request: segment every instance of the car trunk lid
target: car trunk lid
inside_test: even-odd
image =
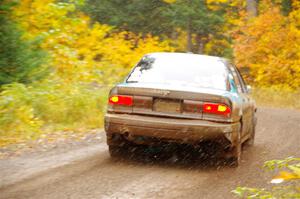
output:
[[[203,103],[207,102],[225,104],[229,106],[231,105],[229,98],[224,97],[227,91],[216,90],[214,89],[201,88],[187,87],[179,85],[156,84],[132,83],[125,83],[117,86],[112,90],[111,95],[115,94],[133,96],[133,107],[127,107],[128,111],[133,114],[141,114],[166,117],[188,118],[203,119]],[[117,111],[116,107],[113,109]],[[216,119],[216,116],[212,117]]]

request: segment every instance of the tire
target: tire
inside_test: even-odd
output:
[[[114,145],[118,146],[118,145],[122,146],[122,145],[125,141],[123,137],[119,134],[115,134],[113,133],[111,134],[106,134],[107,144],[107,145],[111,146],[109,145]]]
[[[111,157],[117,157],[121,156],[124,152],[125,148],[124,150],[124,147],[120,146],[110,145],[108,145],[109,153]]]
[[[121,135],[117,134],[107,134],[107,142],[109,153],[111,157],[117,157],[123,154],[126,150],[128,145],[128,141],[124,139]]]
[[[247,146],[253,146],[254,145],[255,137],[255,132],[256,134],[255,129],[254,123],[251,128],[251,134],[249,139],[245,141],[244,145]]]
[[[241,162],[242,148],[241,135],[241,131],[240,133],[239,131],[238,138],[235,144],[231,149],[229,154],[229,158],[228,161],[229,159],[230,166],[237,167],[239,166]]]
[[[237,144],[232,150],[232,157],[230,159],[230,165],[234,167],[238,167],[239,166],[241,162],[242,146],[241,142],[239,140],[239,144],[238,142]]]

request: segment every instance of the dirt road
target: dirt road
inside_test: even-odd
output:
[[[238,168],[234,168],[220,164],[215,160],[190,157],[188,150],[181,149],[185,152],[177,152],[168,157],[160,157],[156,155],[139,154],[134,156],[130,153],[122,159],[111,159],[108,154],[104,139],[99,143],[79,148],[65,151],[54,151],[23,160],[19,159],[22,163],[19,168],[13,164],[14,160],[0,162],[1,179],[11,183],[7,186],[0,187],[0,198],[53,198],[57,199],[64,198],[161,198],[210,198],[214,199],[235,197],[229,192],[239,185],[260,187],[265,185],[269,180],[272,174],[262,171],[261,166],[265,160],[284,158],[290,156],[300,156],[300,112],[291,110],[264,108],[260,108],[258,112],[258,123],[255,147],[247,148],[243,151],[242,165]],[[21,175],[21,167],[26,167],[25,173],[43,167],[52,168],[26,179],[21,182],[15,183],[13,179]],[[9,169],[14,168],[19,171],[14,174],[8,174]]]

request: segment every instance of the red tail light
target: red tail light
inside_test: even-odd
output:
[[[114,95],[112,96],[110,96],[109,99],[109,103],[113,105],[117,105],[132,106],[133,104],[133,98],[134,97],[130,96]]]
[[[204,103],[203,106],[203,112],[205,113],[218,114],[223,115],[227,115],[231,113],[231,108],[226,105],[222,104],[208,103]]]

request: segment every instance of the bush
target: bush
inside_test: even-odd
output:
[[[255,99],[258,105],[264,106],[268,106],[284,108],[293,108],[300,109],[300,99],[299,101],[300,95],[300,91],[294,90],[291,89],[283,86],[279,87],[275,87],[270,87],[254,88],[252,94],[252,95]]]
[[[51,0],[47,1],[19,1],[10,14],[10,16],[24,32],[24,36],[8,17],[8,12],[0,13],[4,24],[0,24],[1,32],[1,52],[5,48],[5,53],[0,52],[0,84],[3,84],[0,94],[0,146],[24,141],[37,138],[44,133],[60,130],[72,130],[73,133],[89,129],[102,127],[102,117],[108,88],[101,85],[110,85],[122,79],[139,59],[143,55],[150,52],[173,51],[173,48],[169,46],[169,41],[161,41],[160,38],[149,35],[142,36],[127,32],[118,32],[107,25],[97,23],[91,24],[90,18],[77,10],[75,5],[77,1],[63,2]],[[46,79],[40,79],[43,69],[43,53],[42,49],[47,52],[50,57],[46,64],[51,70]],[[29,42],[38,38],[43,38],[41,43],[33,45]]]
[[[26,86],[23,84],[17,83],[6,85],[2,88],[4,89],[0,96],[0,111],[1,115],[0,120],[0,146],[4,146],[9,144],[21,142],[38,138],[41,134],[58,130],[84,130],[102,127],[103,123],[102,118],[106,97],[106,88],[100,88],[92,85],[74,84],[69,84],[56,80],[48,80],[38,84]]]
[[[283,199],[296,198],[300,198],[300,158],[294,158],[290,157],[283,160],[273,160],[265,162],[264,167],[265,168],[270,171],[276,171],[280,173],[270,181],[275,185],[268,189],[266,188],[258,188],[238,187],[234,190],[232,192],[240,197],[244,198],[259,199]]]
[[[45,52],[41,50],[35,42],[38,40],[32,41],[24,41],[22,38],[22,33],[15,23],[10,18],[8,14],[12,5],[5,3],[7,4],[0,4],[0,85],[16,82],[25,83],[29,83],[36,80],[40,79],[46,75],[48,70],[43,64],[45,61]]]
[[[76,125],[85,127],[86,128],[94,128],[101,127],[102,123],[101,115],[102,115],[105,103],[106,95],[106,88],[101,88],[91,85],[80,83],[69,83],[57,81],[48,81],[40,86],[35,86],[34,91],[35,97],[32,101],[32,105],[37,115],[44,121],[49,125],[62,125],[71,127],[75,127]]]
[[[32,139],[40,133],[40,129],[43,123],[34,113],[34,110],[32,106],[32,94],[26,86],[22,84],[15,83],[3,87],[4,91],[0,94],[0,115],[1,113],[0,122],[0,146],[21,141],[28,139]]]

